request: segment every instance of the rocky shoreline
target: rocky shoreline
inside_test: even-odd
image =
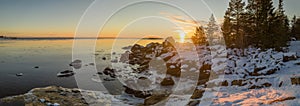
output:
[[[29,91],[28,93],[20,95],[8,97],[0,99],[0,105],[10,105],[18,103],[19,105],[34,106],[79,106],[88,106],[88,105],[82,97],[80,93],[80,90],[76,88],[66,88],[54,86],[48,86],[50,87],[40,88],[35,88]]]

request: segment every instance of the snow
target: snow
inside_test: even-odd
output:
[[[289,48],[290,52],[296,52],[298,58],[299,56],[300,58],[300,48],[299,44],[300,46],[300,41],[292,41],[290,45],[291,45]]]
[[[202,64],[192,65],[187,63],[198,63],[211,64],[213,69],[208,71],[218,73],[214,78],[210,78],[206,84],[215,84],[216,86],[205,87],[202,85],[196,86],[197,89],[204,89],[205,91],[202,98],[196,100],[201,100],[200,105],[211,105],[215,106],[226,105],[300,105],[300,85],[293,85],[290,78],[293,77],[300,77],[300,66],[296,63],[300,63],[300,59],[286,62],[283,62],[284,56],[292,56],[296,55],[299,56],[300,52],[300,41],[294,41],[289,48],[290,51],[286,53],[282,52],[278,52],[271,49],[264,51],[258,48],[248,48],[243,51],[238,49],[226,49],[226,47],[219,45],[209,46],[211,51],[205,50],[205,47],[195,47],[204,51],[192,52],[195,48],[188,46],[176,46],[176,48],[179,52],[178,55],[173,56],[173,52],[162,54],[158,60],[163,61],[162,59],[167,57],[174,56],[165,63],[178,63],[179,61],[183,63],[180,68],[186,72],[194,72],[200,68]],[[119,70],[125,70],[115,73],[121,76],[121,81],[136,80],[141,76],[148,78],[155,84],[167,76],[161,73],[156,69],[149,69],[149,72],[153,75],[147,76],[145,72],[138,74],[134,73],[134,66],[128,66],[128,64],[116,62],[112,64],[114,69]],[[110,104],[117,105],[123,105],[143,103],[143,99],[136,98],[125,94],[118,96],[109,96]],[[174,93],[184,92],[195,87],[195,81],[188,78],[180,78],[180,81],[175,83],[176,88]],[[185,105],[190,99],[190,95],[182,95],[172,94],[167,100],[168,102],[164,105]],[[232,85],[232,81],[242,80],[243,86],[239,85]],[[219,86],[217,85],[224,81],[228,81],[228,86]],[[97,98],[102,98],[108,96],[100,93]],[[170,68],[176,68],[177,65],[171,65]],[[270,70],[277,70],[271,73]],[[153,86],[149,88],[154,88],[158,86]],[[146,57],[152,57],[152,54]],[[97,82],[97,79],[91,79]],[[254,87],[254,89],[250,89],[248,88]],[[253,75],[254,72],[258,75]],[[121,103],[126,102],[127,104]]]
[[[262,88],[264,89],[255,89],[247,91],[230,94],[226,92],[222,92],[218,94],[218,98],[216,100],[215,99],[213,104],[216,105],[226,105],[230,104],[239,105],[254,105],[263,104],[272,105],[270,104],[277,102],[275,101],[283,100],[291,98],[294,98],[295,96],[293,93],[284,89],[266,88]]]

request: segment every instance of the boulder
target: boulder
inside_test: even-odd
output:
[[[198,99],[202,97],[204,92],[206,91],[199,89],[195,89],[195,92],[194,90],[192,97],[191,95],[191,99]]]
[[[23,73],[17,73],[16,76],[23,76]]]
[[[103,72],[105,75],[109,75],[110,77],[115,78],[116,77],[115,70],[116,69],[112,69],[108,67],[106,67]]]
[[[170,86],[175,84],[174,80],[170,77],[167,77],[166,79],[165,77],[161,83],[162,86]]]
[[[134,95],[135,97],[142,98],[147,98],[147,97],[151,96],[151,95],[150,91],[140,91],[132,89],[126,86],[124,86],[125,88],[125,92],[124,90],[125,93]]]
[[[153,95],[148,97],[144,100],[144,105],[148,105],[146,106],[150,105],[154,105],[166,99],[169,95],[163,94],[155,94],[157,95]]]
[[[59,72],[57,75],[57,77],[69,77],[74,75],[76,73],[74,71],[68,70],[64,70],[66,71]]]
[[[82,61],[80,60],[75,60],[69,64],[71,66],[76,69],[77,69],[81,68],[82,64]]]
[[[284,53],[283,60],[283,62],[287,62],[293,60],[297,60],[297,56],[296,53]]]

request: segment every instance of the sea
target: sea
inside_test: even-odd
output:
[[[78,87],[74,76],[68,77],[57,77],[57,73],[61,72],[65,70],[70,70],[74,69],[68,65],[73,61],[72,57],[74,45],[74,39],[0,39],[0,98],[15,95],[23,94],[29,91],[34,88],[40,87],[55,86],[60,86],[68,88],[74,88]],[[145,45],[151,42],[157,42],[159,43],[163,41],[162,39],[95,39],[75,39],[77,40],[81,40],[84,42],[94,42],[93,48],[95,52],[91,54],[95,56],[96,60],[94,64],[97,66],[97,70],[102,70],[108,66],[111,62],[111,54],[122,54],[127,50],[124,47],[136,44]],[[18,76],[15,74],[19,74],[22,73],[22,76]]]

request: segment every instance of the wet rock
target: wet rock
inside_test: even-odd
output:
[[[114,81],[116,79],[109,78],[105,78],[102,80],[107,81]]]
[[[57,77],[69,77],[74,75],[76,73],[74,71],[68,70],[64,70],[66,71],[59,72],[57,75]]]
[[[120,62],[124,63],[128,63],[129,61],[129,55],[132,54],[128,51],[127,51],[123,54],[121,54],[120,61]]]
[[[97,74],[102,75],[104,74],[101,72],[97,72]]]
[[[76,69],[77,69],[81,68],[82,64],[82,61],[80,60],[75,60],[69,64],[71,66]]]
[[[122,49],[127,50],[131,49],[133,47],[131,46],[125,46],[127,47],[122,47]]]
[[[23,76],[23,73],[17,73],[16,76]]]
[[[1,98],[0,101],[0,105],[2,106],[3,104],[1,103],[4,101],[8,103],[12,103],[12,105],[3,105],[5,106],[49,106],[74,106],[88,106],[85,101],[84,99],[81,99],[82,97],[79,91],[75,93],[70,91],[75,89],[72,89],[53,86],[51,86],[49,87],[41,88],[37,88],[33,89],[28,93],[21,95],[4,98]],[[16,103],[17,101],[22,103],[24,105],[17,105],[20,103]],[[59,95],[62,93],[66,93],[66,95]]]
[[[112,69],[108,67],[106,67],[103,72],[105,75],[109,75],[110,77],[115,78],[116,76],[115,71],[117,70],[113,69]]]
[[[162,86],[170,86],[175,84],[174,80],[170,77],[167,77],[166,79],[165,77],[161,83]]]

